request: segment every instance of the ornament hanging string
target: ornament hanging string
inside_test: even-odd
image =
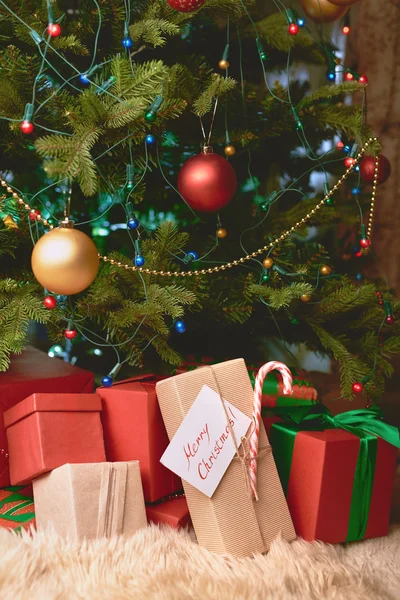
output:
[[[108,256],[98,255],[100,259],[111,264],[119,268],[123,268],[130,271],[151,275],[155,275],[165,277],[189,277],[210,274],[222,271],[239,265],[251,260],[269,250],[286,239],[295,231],[311,219],[313,215],[323,207],[328,199],[333,195],[352,172],[367,150],[368,146],[378,141],[377,137],[370,137],[360,150],[352,163],[342,176],[320,202],[317,203],[302,219],[298,221],[289,229],[285,231],[271,242],[260,248],[236,260],[220,265],[206,269],[190,271],[167,271],[138,267],[109,258]],[[377,157],[374,178],[371,195],[371,204],[369,220],[369,236],[371,231],[373,219],[377,185],[378,181],[379,157]],[[11,194],[27,211],[33,211],[30,205],[10,186],[8,182],[3,179],[0,182],[1,186],[6,187],[6,191]],[[48,220],[38,215],[36,220],[41,222],[51,230],[55,227],[49,223]]]
[[[207,137],[201,115],[199,115],[199,118],[203,136],[204,140],[204,145],[206,146],[210,146],[213,128],[217,109],[218,105],[218,98],[216,98],[214,105],[211,122],[208,137]]]

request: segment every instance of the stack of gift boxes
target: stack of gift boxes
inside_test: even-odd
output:
[[[173,378],[144,376],[113,384],[111,388],[100,387],[95,394],[88,392],[92,382],[90,375],[80,389],[71,390],[67,376],[45,375],[46,385],[29,376],[17,393],[10,399],[18,378],[12,371],[7,375],[9,399],[2,406],[8,447],[0,424],[3,468],[0,472],[3,489],[0,495],[1,525],[15,528],[32,523],[34,516],[28,485],[33,481],[36,527],[52,527],[61,534],[77,540],[133,532],[151,522],[179,527],[192,523],[199,543],[212,551],[241,557],[267,551],[277,534],[291,541],[296,534],[306,539],[334,543],[387,534],[399,436],[396,429],[384,424],[372,413],[336,420],[317,403],[317,392],[302,373],[295,375],[292,397],[283,396],[281,375],[273,373],[265,379],[263,389],[263,410],[257,464],[257,501],[251,496],[243,467],[247,459],[239,453],[230,463],[211,498],[161,465],[160,459],[205,385],[251,419],[253,412],[253,386],[257,370],[238,359],[212,365],[198,365],[195,360],[183,366]],[[365,420],[379,421],[386,430],[365,432]],[[9,459],[9,478],[5,471]]]

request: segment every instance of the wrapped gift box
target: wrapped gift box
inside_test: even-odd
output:
[[[35,526],[35,520],[34,505],[31,487],[27,488],[20,486],[11,486],[0,489],[0,527],[11,529],[18,531],[22,529],[29,529]]]
[[[4,413],[4,421],[8,441],[10,478],[13,485],[17,485],[27,483],[42,474],[66,463],[93,462],[105,462],[103,434],[100,418],[101,400],[96,394],[46,394],[38,393],[30,396]]]
[[[336,419],[336,427],[340,426],[341,415],[323,423],[311,420],[296,424],[289,422],[274,424],[271,430],[271,441],[277,465],[297,534],[308,541],[316,539],[328,543],[337,543],[381,536],[388,534],[390,509],[396,464],[397,448],[374,434],[360,430],[356,433],[335,427],[332,423]],[[347,419],[351,419],[351,413],[365,413],[369,411],[349,411]],[[374,430],[368,421],[366,429]]]
[[[235,556],[250,556],[256,552],[264,552],[268,550],[273,539],[280,534],[288,540],[294,539],[295,533],[264,427],[260,423],[260,433],[258,467],[258,502],[251,497],[243,468],[239,460],[232,460],[211,499],[184,480],[183,485],[193,524],[199,544],[212,551],[220,553],[229,553]],[[158,382],[156,388],[162,413],[169,437],[171,440],[205,384],[251,418],[253,409],[253,392],[244,360],[238,359],[207,367],[201,368]],[[215,410],[223,410],[219,403]]]
[[[318,393],[314,386],[307,380],[306,374],[301,372],[293,374],[293,394],[290,396],[283,394],[283,382],[281,373],[274,371],[267,375],[263,383],[263,388],[262,403],[263,407],[274,408],[281,408],[299,406],[301,407],[314,405],[318,400]],[[248,368],[251,382],[254,387],[256,377],[258,370],[254,365]]]
[[[186,527],[190,524],[190,515],[185,496],[169,500],[159,503],[146,505],[146,513],[148,522],[156,524],[168,525],[174,528],[178,529]]]
[[[153,375],[148,375],[119,382],[108,388],[101,387],[97,391],[102,401],[102,418],[107,461],[118,461],[139,460],[142,476],[144,494],[146,502],[154,502],[183,488],[180,478],[162,465],[159,461],[169,442],[158,403],[155,389],[156,381],[160,379]]]
[[[94,381],[94,375],[89,372],[59,360],[50,358],[45,353],[30,347],[20,355],[13,357],[8,372],[0,374],[0,487],[9,486],[10,482],[7,455],[8,450],[5,430],[3,422],[3,413],[10,408],[30,395],[37,392],[47,393],[52,392],[79,393],[93,393]]]
[[[78,464],[66,464],[34,480],[33,484],[37,529],[53,529],[60,535],[74,541],[126,534],[131,535],[141,528],[147,526],[139,464],[137,461],[118,463]]]

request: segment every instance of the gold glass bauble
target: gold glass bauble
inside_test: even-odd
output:
[[[360,1],[358,0],[330,0],[328,1],[336,6],[339,6],[344,7],[342,6],[348,7]]]
[[[99,260],[97,248],[91,239],[84,233],[73,228],[70,221],[67,227],[61,226],[42,236],[34,247],[31,260],[33,273],[41,285],[52,293],[63,295],[70,295],[79,293],[86,289],[95,279],[99,268]]]
[[[306,15],[316,23],[329,23],[340,19],[348,11],[348,6],[337,6],[333,4],[328,0],[301,0],[301,4]]]
[[[227,230],[224,228],[219,228],[216,233],[217,237],[220,239],[224,239],[227,235]]]
[[[302,294],[300,298],[302,302],[307,303],[310,301],[311,297],[311,295],[309,294]]]
[[[224,59],[221,59],[218,64],[218,65],[221,70],[225,70],[229,68],[230,64],[228,60]]]
[[[236,150],[234,146],[232,145],[227,145],[224,149],[224,151],[225,155],[229,157],[233,156],[236,152]]]
[[[328,265],[322,265],[320,268],[320,274],[326,276],[330,275],[332,271],[331,267]]]
[[[272,258],[268,257],[263,260],[263,266],[268,269],[272,267],[273,263],[274,262]]]

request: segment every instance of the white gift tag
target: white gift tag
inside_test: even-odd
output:
[[[235,448],[219,395],[208,386],[204,385],[160,460],[162,464],[211,498],[235,454]],[[241,439],[246,433],[252,420],[230,403],[224,400],[232,429],[238,448],[241,443]]]

